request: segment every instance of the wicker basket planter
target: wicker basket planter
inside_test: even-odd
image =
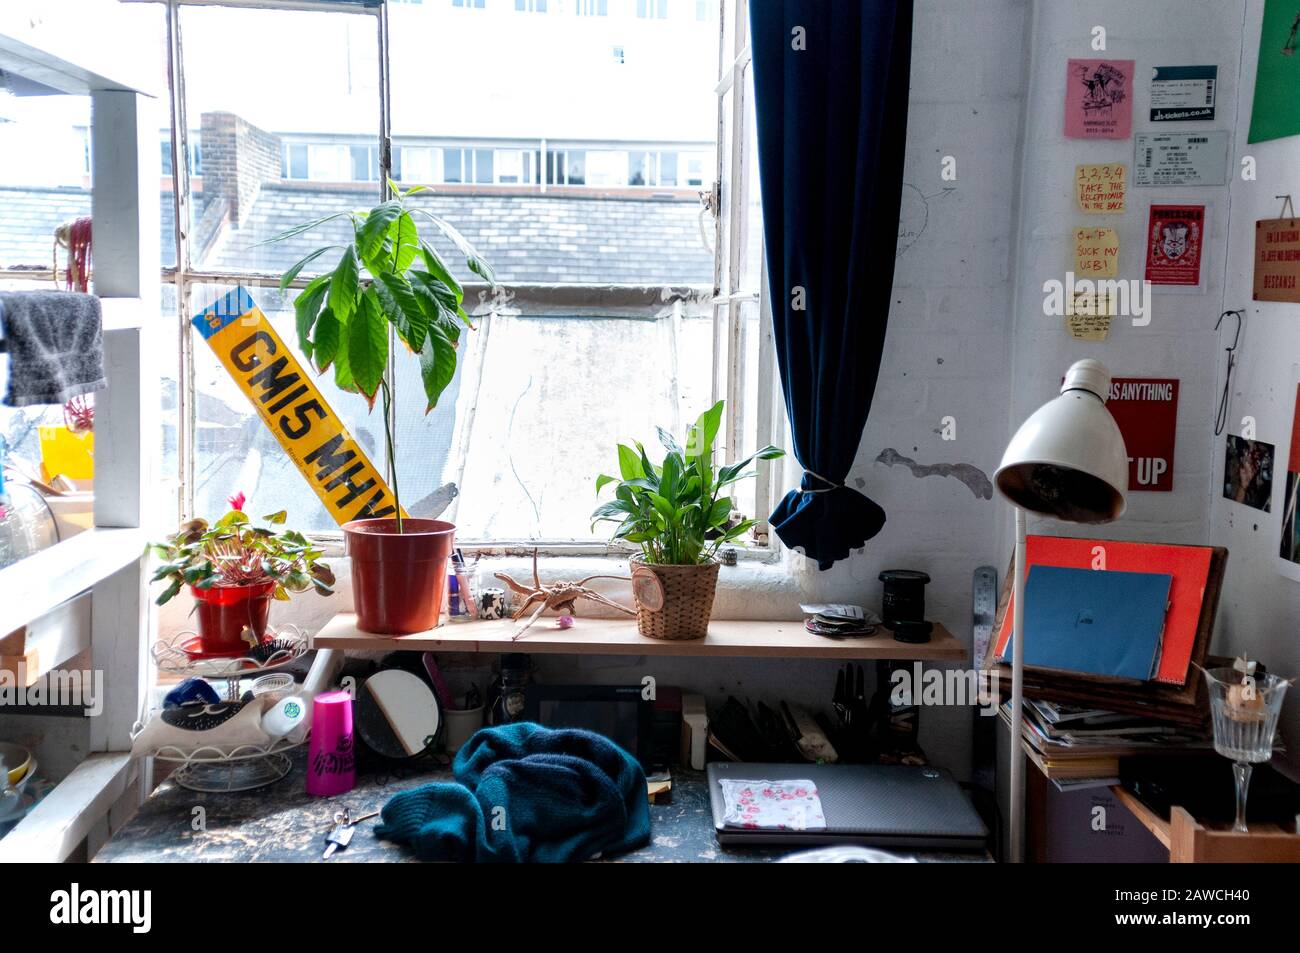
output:
[[[700,565],[666,565],[645,563],[641,556],[632,557],[633,592],[637,610],[638,630],[642,636],[664,640],[685,640],[700,639],[706,637],[715,595],[719,566],[716,560]]]

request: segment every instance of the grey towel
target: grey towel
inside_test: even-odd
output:
[[[8,384],[4,403],[13,407],[65,403],[72,398],[107,387],[103,364],[102,318],[99,298],[89,294],[58,291],[25,291],[21,292],[0,292],[0,333],[9,356]]]

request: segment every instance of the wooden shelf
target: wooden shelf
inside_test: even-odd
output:
[[[867,638],[838,641],[819,637],[807,632],[802,621],[759,621],[713,620],[706,639],[677,641],[649,639],[638,634],[634,619],[577,618],[574,628],[560,631],[550,617],[541,619],[516,641],[511,641],[517,624],[509,620],[467,622],[402,636],[380,636],[359,630],[353,613],[340,613],[310,639],[313,648],[388,651],[399,650],[440,652],[622,655],[651,656],[930,660],[961,661],[968,657],[965,649],[942,624],[935,623],[931,642],[919,644],[897,642],[887,630]]]

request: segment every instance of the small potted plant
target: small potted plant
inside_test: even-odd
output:
[[[592,514],[593,523],[612,520],[618,524],[612,537],[639,544],[642,553],[632,559],[633,590],[640,634],[653,638],[678,640],[704,638],[713,604],[719,565],[716,555],[721,545],[738,539],[753,527],[755,519],[733,519],[733,501],[725,490],[736,482],[754,475],[748,468],[754,460],[783,457],[783,451],[771,445],[738,462],[715,468],[713,459],[714,443],[721,425],[724,403],[720,400],[689,428],[684,448],[661,427],[657,431],[667,453],[660,465],[651,463],[642,444],[618,445],[619,477],[600,475],[596,482],[597,494],[608,484],[615,485],[615,498],[599,506]]]
[[[288,600],[291,593],[313,589],[324,596],[330,594],[335,580],[332,570],[319,559],[323,552],[300,532],[254,525],[243,509],[245,498],[241,492],[230,499],[232,509],[210,526],[204,519],[190,520],[163,543],[150,545],[153,553],[163,561],[152,578],[155,582],[167,580],[169,584],[156,601],[160,605],[167,603],[187,584],[193,594],[198,621],[199,653],[209,657],[238,657],[252,648],[243,634],[247,628],[259,645],[266,631],[270,600]],[[262,518],[273,527],[284,524],[287,513],[281,511]]]
[[[443,520],[411,518],[402,513],[393,444],[392,391],[387,376],[390,330],[418,361],[429,412],[433,410],[456,371],[457,347],[462,327],[473,328],[463,306],[463,289],[416,226],[417,215],[434,225],[465,255],[468,269],[495,285],[494,274],[467,240],[447,221],[406,201],[419,187],[402,192],[391,180],[388,185],[395,197],[366,212],[340,212],[297,227],[267,240],[273,242],[288,239],[335,219],[349,219],[353,239],[346,245],[329,245],[311,252],[283,274],[280,288],[287,288],[305,266],[327,252],[342,249],[336,267],[309,282],[294,301],[299,345],[321,374],[332,366],[338,388],[363,395],[373,409],[376,396],[382,396],[383,421],[396,513],[393,518],[353,520],[342,526],[351,567],[357,624],[362,630],[378,634],[399,634],[429,630],[437,624],[446,588],[447,564],[453,549],[454,525]]]

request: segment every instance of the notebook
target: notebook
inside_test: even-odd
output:
[[[1025,665],[1146,681],[1158,672],[1162,636],[1172,582],[1171,574],[1097,570],[1033,565],[1026,580],[1024,624],[1029,636],[1025,646]],[[1008,640],[1004,658],[1011,658],[1012,642]]]
[[[1027,566],[1046,565],[1093,569],[1103,553],[1107,570],[1170,573],[1173,577],[1170,594],[1170,604],[1161,646],[1160,665],[1154,680],[1165,684],[1184,685],[1188,678],[1201,615],[1207,593],[1214,549],[1206,547],[1032,535],[1027,540]],[[1008,598],[1004,624],[999,625],[994,638],[997,657],[1009,659],[1008,645],[1014,600]]]

